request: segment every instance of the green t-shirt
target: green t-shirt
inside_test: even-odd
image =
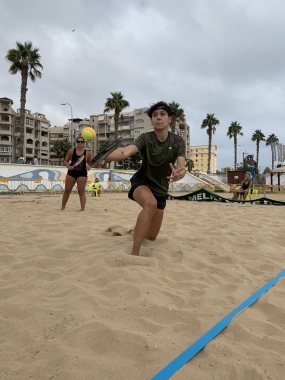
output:
[[[168,181],[167,176],[171,175],[170,163],[174,164],[178,156],[185,157],[185,142],[181,136],[169,132],[167,138],[164,142],[160,142],[157,138],[154,132],[149,132],[141,134],[132,144],[138,148],[142,155],[142,164],[139,170],[135,173],[131,179],[131,184],[134,185],[143,184],[147,185],[156,196],[166,196],[168,192]]]

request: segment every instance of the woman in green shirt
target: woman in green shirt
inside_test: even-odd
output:
[[[185,143],[182,137],[169,132],[169,127],[171,123],[173,112],[168,104],[164,102],[157,102],[146,112],[151,119],[154,130],[153,132],[144,133],[130,145],[124,148],[120,148],[109,155],[106,161],[118,161],[125,160],[129,157],[140,151],[143,157],[140,169],[135,173],[131,179],[131,188],[129,192],[129,198],[137,202],[142,208],[138,216],[134,232],[134,240],[133,244],[132,255],[139,255],[141,245],[144,238],[151,240],[155,240],[160,230],[163,218],[164,210],[166,206],[166,202],[169,184],[178,181],[184,177],[185,173]],[[173,167],[176,161],[176,168]]]

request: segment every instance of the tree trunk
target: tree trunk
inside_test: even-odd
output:
[[[115,110],[114,117],[115,133],[115,140],[118,139],[118,123],[119,113],[116,111]]]
[[[257,147],[256,159],[257,165],[257,170],[258,172],[258,168],[259,156],[259,141],[258,140],[256,141]]]
[[[208,153],[208,170],[211,174],[210,166],[211,160],[211,151],[212,135],[212,127],[209,127],[209,138]]]
[[[272,154],[272,169],[274,169],[274,160],[273,151]]]
[[[234,162],[235,172],[237,168],[237,138],[238,137],[234,136]],[[244,163],[243,164],[244,166]]]
[[[24,66],[21,72],[22,81],[21,81],[20,102],[20,152],[21,156],[25,158],[26,161],[26,157],[24,155],[24,146],[25,126],[25,113],[26,95],[27,89],[28,71],[28,67]]]

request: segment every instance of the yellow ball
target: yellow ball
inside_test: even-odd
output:
[[[90,127],[87,127],[82,130],[81,135],[84,139],[86,141],[91,141],[95,139],[96,135],[96,134],[95,130]]]

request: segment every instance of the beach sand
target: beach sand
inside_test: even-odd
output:
[[[144,241],[140,257],[130,257],[132,242],[131,231],[140,208],[136,203],[127,199],[127,194],[104,193],[98,198],[88,196],[86,212],[79,212],[78,195],[72,194],[65,211],[60,211],[61,195],[36,194],[21,196],[0,195],[1,217],[0,276],[0,380],[98,380],[140,380],[149,379],[180,354],[220,320],[285,268],[284,207],[209,202],[168,201],[161,232],[156,242]],[[230,380],[234,379],[257,380],[285,380],[285,278],[283,278],[253,305],[235,318],[230,325],[173,376],[173,380]],[[278,199],[285,201],[282,195]]]

